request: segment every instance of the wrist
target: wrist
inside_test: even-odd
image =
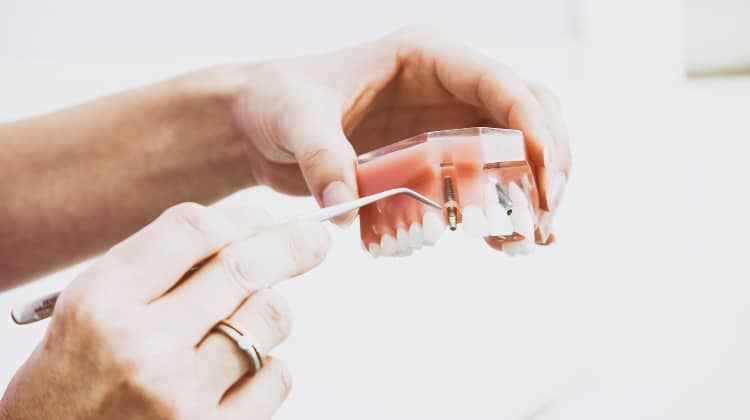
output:
[[[173,129],[178,139],[193,139],[197,148],[204,150],[207,155],[206,159],[212,173],[220,176],[226,183],[226,187],[235,190],[257,185],[257,179],[252,166],[248,139],[234,117],[233,108],[244,82],[239,66],[218,66],[185,74],[167,82],[160,88],[168,90],[165,96],[170,102],[168,108],[173,109],[172,115]]]

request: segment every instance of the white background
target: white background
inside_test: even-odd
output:
[[[331,227],[335,245],[323,266],[280,287],[292,305],[297,319],[292,337],[275,352],[292,367],[296,387],[276,418],[439,419],[649,419],[744,419],[750,417],[750,325],[748,271],[746,267],[748,119],[750,82],[747,78],[687,80],[682,77],[682,9],[679,1],[468,1],[447,3],[407,1],[349,2],[334,0],[311,2],[106,2],[4,0],[0,5],[0,120],[36,114],[216,62],[256,59],[329,50],[379,36],[408,23],[430,23],[509,64],[525,77],[547,83],[560,93],[574,146],[574,171],[557,223],[558,244],[523,258],[507,258],[458,233],[447,235],[437,246],[404,259],[372,259],[360,250],[357,225],[346,231]],[[47,324],[19,327],[0,321],[0,384],[6,383],[40,338]],[[0,296],[0,313],[8,313],[13,303],[64,286],[86,263]],[[310,199],[291,199],[261,188],[234,195],[230,200],[259,201],[280,214],[290,214],[315,205]]]

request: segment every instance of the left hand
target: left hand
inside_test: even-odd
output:
[[[543,212],[541,222],[549,224],[562,195],[570,171],[571,159],[568,139],[557,99],[547,89],[525,83],[501,63],[423,29],[406,29],[373,42],[323,55],[279,60],[250,65],[241,72],[252,75],[237,89],[233,109],[235,125],[248,142],[257,181],[286,193],[312,193],[324,207],[357,197],[355,155],[426,131],[482,125],[518,129],[524,132],[530,161],[536,173]]]

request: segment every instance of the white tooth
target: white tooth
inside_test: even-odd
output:
[[[395,255],[393,256],[400,257],[405,257],[411,255],[413,250],[410,248],[409,248],[405,251],[397,251]]]
[[[441,237],[445,228],[445,224],[439,215],[434,212],[427,212],[424,216],[422,225],[423,229],[424,243],[428,245],[434,245]]]
[[[375,242],[371,242],[369,246],[369,251],[373,258],[378,258],[380,255],[380,245]]]
[[[409,244],[411,248],[416,249],[420,249],[423,243],[423,232],[422,228],[419,223],[413,222],[409,229]]]
[[[486,236],[488,233],[488,223],[480,207],[473,205],[467,205],[462,210],[462,226],[465,233],[471,236]]]
[[[532,253],[535,248],[534,240],[527,237],[519,241],[507,242],[503,244],[503,250],[506,254],[510,256],[514,256],[520,254],[524,254],[524,255]]]
[[[513,203],[514,213],[516,207],[528,207],[529,202],[527,197],[523,190],[515,183],[511,182],[509,186],[509,197]]]
[[[521,247],[521,246],[520,242],[516,241],[514,242],[507,242],[503,243],[503,251],[506,255],[510,256],[514,256],[520,253]]]
[[[534,224],[530,209],[526,206],[518,206],[514,204],[512,214],[509,216],[512,221],[514,231],[528,238],[531,237],[532,242],[534,237]]]
[[[397,230],[396,238],[397,248],[398,253],[405,253],[409,248],[409,235],[407,231],[403,228],[399,227]]]
[[[381,255],[387,256],[391,256],[395,254],[397,249],[397,245],[396,241],[393,236],[389,235],[390,234],[386,234],[381,237],[380,247],[381,251]]]
[[[487,216],[489,234],[496,236],[506,236],[513,233],[513,226],[511,218],[503,207],[496,202],[488,207]]]

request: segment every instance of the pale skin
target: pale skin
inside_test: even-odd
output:
[[[55,418],[168,418],[268,418],[285,396],[289,376],[276,360],[248,381],[246,360],[226,338],[209,330],[226,316],[237,316],[244,327],[261,330],[262,305],[284,306],[269,285],[312,268],[324,256],[328,241],[317,225],[270,227],[263,212],[179,204],[133,235],[166,208],[187,200],[207,204],[248,186],[267,185],[286,194],[311,194],[324,206],[356,197],[355,154],[426,131],[481,125],[522,129],[537,177],[545,223],[550,223],[565,187],[554,180],[567,179],[570,168],[569,144],[558,101],[547,89],[523,82],[500,63],[422,29],[406,29],[369,43],[324,55],[214,67],[47,115],[0,125],[0,261],[4,261],[0,289],[16,286],[44,273],[98,253],[107,252],[66,290],[44,340],[19,372],[4,395],[0,412],[12,419]],[[267,352],[287,334],[284,308],[277,320],[265,324],[269,333],[254,331]],[[154,318],[186,329],[163,335]],[[201,260],[205,265],[173,288],[190,267]],[[202,375],[193,375],[190,368],[206,366]],[[352,215],[337,221],[346,225]],[[246,267],[238,272],[225,267]],[[198,299],[208,292],[213,299]]]

